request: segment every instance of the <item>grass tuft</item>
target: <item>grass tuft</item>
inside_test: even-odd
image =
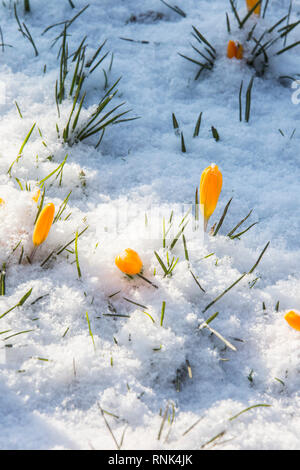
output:
[[[192,26],[193,30],[192,35],[196,40],[204,49],[205,53],[201,51],[193,45],[191,43],[191,46],[198,55],[197,60],[180,53],[178,53],[180,56],[193,63],[200,67],[195,77],[195,80],[199,80],[198,79],[204,70],[213,70],[214,62],[216,58],[216,50],[211,44],[199,31],[196,27]]]
[[[90,112],[87,118],[81,120],[82,111],[87,100],[87,91],[84,91],[84,87],[88,78],[108,56],[109,52],[102,53],[106,40],[101,43],[92,57],[87,60],[87,46],[85,45],[86,35],[82,40],[76,51],[72,54],[73,58],[72,63],[75,65],[70,65],[70,57],[68,53],[67,29],[68,25],[65,22],[62,34],[62,40],[59,52],[60,62],[59,76],[55,86],[55,96],[58,114],[60,118],[60,106],[64,100],[68,97],[72,100],[72,107],[67,120],[62,130],[57,127],[58,137],[62,136],[64,142],[71,146],[75,143],[84,141],[90,137],[100,134],[100,138],[96,144],[96,148],[100,145],[105,131],[111,125],[138,119],[138,117],[130,118],[124,118],[131,110],[119,112],[118,110],[125,105],[125,101],[108,110],[109,106],[118,93],[117,85],[120,83],[121,77],[108,89],[100,100],[95,110]],[[105,91],[108,86],[107,74],[106,73],[105,87]],[[68,85],[67,77],[71,74],[71,80]],[[112,58],[109,66],[109,68],[112,64]]]

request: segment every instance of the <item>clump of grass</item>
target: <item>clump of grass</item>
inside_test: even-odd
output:
[[[109,51],[105,53],[101,53],[107,41],[102,42],[92,57],[87,60],[87,47],[85,44],[86,37],[84,37],[76,51],[72,55],[73,69],[69,84],[67,78],[69,74],[70,77],[71,69],[69,59],[67,35],[67,26],[65,24],[62,36],[62,41],[59,53],[60,63],[59,77],[55,86],[55,96],[58,114],[60,118],[60,106],[67,97],[72,100],[73,104],[67,120],[62,130],[57,127],[58,137],[62,136],[63,141],[69,145],[86,140],[91,136],[100,135],[99,139],[95,146],[96,148],[101,144],[104,133],[110,125],[116,124],[133,120],[138,118],[124,118],[131,110],[119,112],[118,110],[125,105],[125,101],[108,110],[109,106],[116,96],[118,92],[117,86],[120,81],[121,77],[109,88],[99,102],[95,110],[90,112],[87,118],[81,119],[83,109],[86,102],[87,92],[84,88],[87,78],[95,71],[108,55]],[[105,88],[107,88],[107,74],[106,77],[106,84]]]
[[[177,53],[182,57],[191,62],[198,65],[199,69],[195,77],[196,81],[200,76],[204,70],[212,70],[216,59],[216,50],[206,38],[200,33],[198,29],[193,26],[192,25],[193,31],[192,35],[201,46],[204,47],[204,51],[200,51],[198,48],[191,44],[191,46],[198,55],[196,60],[180,53]]]

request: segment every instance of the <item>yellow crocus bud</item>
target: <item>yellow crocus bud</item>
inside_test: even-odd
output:
[[[300,313],[298,313],[294,311],[290,311],[286,313],[284,317],[288,324],[293,328],[298,331],[300,331]]]
[[[213,213],[216,207],[218,200],[222,187],[222,174],[218,168],[218,165],[212,164],[204,170],[201,176],[200,187],[200,198],[199,202],[201,211],[204,218],[204,230],[206,231],[208,221],[210,217]]]
[[[53,203],[48,203],[43,209],[40,214],[35,225],[33,236],[33,243],[36,247],[43,243],[46,239],[50,230],[54,217],[55,211],[55,207]]]
[[[116,266],[124,273],[130,275],[134,275],[139,274],[142,268],[143,264],[137,252],[129,248],[127,248],[121,253],[116,257],[115,262]]]
[[[248,11],[252,11],[250,10],[257,4],[258,0],[246,0],[246,4],[247,4]],[[261,8],[261,4],[259,5],[255,8],[254,12],[256,15],[260,15]]]
[[[40,189],[38,189],[34,194],[32,198],[34,202],[35,202],[37,203],[40,196]]]
[[[5,202],[1,197],[0,200],[0,206],[5,204]]]
[[[228,43],[227,50],[227,57],[231,59],[235,57],[236,58],[240,61],[243,57],[243,47],[238,41],[237,43],[232,40],[231,39]]]

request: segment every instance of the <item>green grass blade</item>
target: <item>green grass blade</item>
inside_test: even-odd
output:
[[[86,312],[86,317],[88,325],[89,333],[91,337],[94,349],[96,352],[96,348],[93,335],[91,328],[90,320],[89,319],[88,312]]]
[[[24,140],[22,144],[17,157],[14,161],[9,168],[8,172],[7,172],[11,177],[11,171],[14,164],[18,162],[22,155],[24,148],[31,136],[36,125],[36,123],[34,123]]]
[[[241,21],[238,14],[237,10],[233,1],[234,0],[230,0],[230,4],[233,11],[234,15],[236,18],[239,25],[239,27],[241,27],[240,24],[241,26]]]
[[[254,226],[258,224],[258,222],[254,222],[256,223],[251,224],[249,227],[235,235],[230,237],[232,240],[236,238],[238,238],[248,231],[249,230]]]
[[[213,52],[215,54],[216,54],[216,50],[202,34],[198,31],[196,27],[192,26],[193,29],[197,36],[199,37],[200,41],[204,42]]]
[[[229,417],[229,421],[231,421],[235,419],[241,415],[242,414],[252,409],[259,407],[271,407],[271,405],[267,404],[256,404],[258,405],[254,405],[247,408],[243,410],[237,414],[233,416],[230,419]]]
[[[282,49],[275,54],[278,55],[279,55],[299,45],[300,45],[300,41],[298,41]]]
[[[165,314],[165,309],[166,303],[164,300],[162,303],[161,313],[160,324],[161,328],[163,325],[164,318]]]
[[[269,241],[264,248],[261,253],[258,259],[254,265],[250,270],[248,274],[250,274],[255,270],[262,258],[270,243],[270,241]]]
[[[185,258],[189,263],[189,256],[187,247],[186,240],[184,234],[182,234],[182,238],[184,249],[185,254]]]
[[[232,198],[231,198],[226,205],[222,215],[216,228],[213,234],[213,236],[216,236],[220,229],[223,223],[227,213],[229,207],[232,200]]]
[[[76,264],[79,280],[81,277],[81,272],[79,263],[78,250],[78,231],[76,231],[75,242],[75,254]]]
[[[201,111],[197,120],[193,136],[194,138],[198,136],[199,134],[201,124],[202,116],[203,113]]]
[[[231,237],[238,228],[247,220],[252,213],[253,211],[253,209],[251,209],[249,213],[246,216],[246,217],[241,220],[227,235],[229,237]]]
[[[31,288],[20,300],[16,305],[12,307],[1,315],[0,314],[0,319],[7,315],[10,312],[16,308],[22,306],[31,294],[33,288]]]
[[[249,122],[250,118],[251,104],[251,97],[253,84],[254,80],[254,76],[253,76],[250,81],[247,89],[246,96],[246,102],[245,117],[245,121],[248,122]]]
[[[201,291],[205,293],[206,292],[202,287],[196,277],[190,269],[190,272],[193,278],[198,286],[201,290]]]
[[[257,7],[262,4],[262,0],[258,0],[257,2],[251,9],[240,23],[239,26],[240,29],[243,28],[243,27],[247,21],[254,12]]]
[[[189,222],[189,220],[182,228],[175,237],[170,245],[170,250],[172,250],[175,246],[180,237],[185,229]]]
[[[211,302],[201,311],[204,313],[206,311],[219,300],[228,292],[245,277],[247,273],[243,273],[243,275],[238,278],[234,283],[227,288]]]
[[[154,251],[154,253],[159,263],[165,274],[166,275],[168,274],[168,270],[167,268],[161,259],[156,251]]]

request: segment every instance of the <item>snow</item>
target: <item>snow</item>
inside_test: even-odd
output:
[[[40,54],[36,58],[31,44],[18,30],[11,2],[0,6],[0,23],[6,47],[0,54],[0,196],[6,203],[0,206],[0,267],[6,262],[6,293],[0,299],[0,449],[116,449],[100,409],[119,443],[125,428],[122,449],[199,449],[219,433],[223,435],[203,448],[224,449],[300,449],[300,335],[283,320],[287,309],[300,309],[299,175],[299,130],[300,104],[293,104],[291,80],[279,81],[278,76],[299,74],[299,46],[272,59],[264,77],[254,77],[250,123],[239,121],[238,93],[243,79],[243,102],[253,71],[244,61],[226,59],[226,47],[230,37],[243,43],[253,22],[258,20],[258,32],[273,25],[287,13],[290,1],[272,0],[265,19],[250,19],[246,30],[238,30],[228,1],[180,2],[187,16],[181,17],[158,0],[93,1],[68,29],[69,50],[74,52],[86,34],[90,57],[106,38],[105,51],[111,52],[85,84],[88,102],[81,119],[85,118],[105,93],[103,68],[107,71],[110,86],[122,75],[115,104],[125,102],[135,120],[109,127],[98,149],[94,148],[100,136],[69,146],[57,138],[56,123],[63,128],[73,104],[68,98],[60,105],[61,117],[57,116],[54,90],[59,71],[58,51],[62,40],[50,46],[63,27],[59,25],[42,35],[47,26],[70,19],[87,4],[84,0],[74,0],[75,10],[67,0],[46,2],[31,0],[31,13],[24,15],[22,2],[18,2],[18,16],[28,27]],[[223,173],[223,186],[218,205],[208,225],[218,221],[229,199],[233,198],[222,228],[216,238],[195,229],[192,214],[184,232],[191,264],[186,261],[181,236],[170,254],[178,260],[171,277],[164,277],[154,251],[167,263],[162,243],[163,217],[167,224],[173,210],[173,225],[168,235],[167,247],[180,230],[180,222],[193,203],[202,171],[214,161]],[[45,202],[53,202],[57,209],[72,190],[63,218],[57,221],[29,264],[37,205],[32,199],[39,182],[62,163],[67,154],[61,181],[53,176],[46,181]],[[177,55],[196,57],[190,45],[193,24],[217,49],[215,67],[195,81],[197,66]],[[143,275],[158,286],[158,290],[139,277],[130,280],[115,267],[114,257],[127,246],[138,252],[144,263]],[[269,240],[270,244],[258,266],[204,313],[204,308],[252,267]],[[73,245],[41,266],[50,253],[74,239],[88,225],[88,229],[78,238],[79,278]],[[241,228],[259,222],[238,240],[225,236],[253,208],[252,214]],[[198,327],[218,310],[218,316],[209,324],[237,349],[230,349],[206,328]],[[174,112],[184,136],[187,152],[182,154],[180,140],[171,126]],[[7,173],[33,123],[37,123],[10,175]],[[294,0],[289,23],[300,20],[300,0]],[[24,304],[1,316],[18,302],[32,287],[32,293]],[[199,112],[203,112],[199,137],[192,138]],[[289,36],[287,45],[297,41],[297,27]],[[231,19],[231,36],[226,29],[225,11]],[[217,143],[211,133],[212,125],[217,129],[221,139]],[[170,412],[158,440],[166,406]],[[238,1],[241,18],[246,11],[244,1]],[[21,191],[16,179],[24,186],[30,184],[31,191]],[[244,413],[229,421],[244,409],[263,404]],[[190,271],[196,276],[205,292],[198,287]],[[161,310],[165,301],[165,314],[161,327]],[[108,72],[112,51],[114,55],[112,69]],[[128,42],[121,37],[150,43]],[[127,21],[134,13],[137,22]],[[245,58],[250,52],[245,45]]]

